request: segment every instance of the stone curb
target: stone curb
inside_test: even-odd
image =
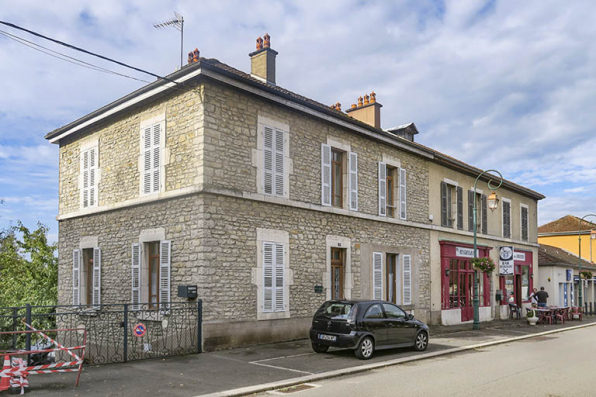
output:
[[[375,363],[310,375],[257,385],[200,395],[194,397],[230,397],[243,396],[295,385],[305,383],[309,383],[326,379],[363,372],[410,362],[423,360],[445,355],[453,354],[485,347],[508,343],[571,330],[584,328],[592,326],[596,326],[596,322],[585,324],[553,330],[515,337],[507,338],[449,349],[423,354]]]

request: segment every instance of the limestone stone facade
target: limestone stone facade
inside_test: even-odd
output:
[[[424,321],[433,321],[434,282],[439,276],[432,262],[436,225],[428,219],[434,210],[433,150],[406,141],[385,132],[368,129],[344,116],[329,114],[299,105],[284,92],[267,90],[245,76],[233,79],[227,69],[217,70],[205,59],[203,64],[192,66],[172,75],[171,79],[195,74],[183,87],[157,92],[142,100],[125,98],[107,108],[124,107],[110,116],[100,110],[73,127],[69,125],[47,136],[60,145],[59,234],[59,303],[73,303],[73,251],[88,248],[91,240],[101,251],[101,303],[134,302],[134,245],[157,241],[169,241],[169,295],[172,301],[182,300],[176,295],[178,285],[197,285],[199,297],[204,302],[205,348],[306,337],[313,313],[332,293],[331,250],[343,251],[342,286],[344,297],[366,299],[375,297],[373,252],[411,258],[411,301],[403,307]],[[357,210],[347,205],[353,185],[347,161],[342,165],[343,204],[340,208],[323,204],[322,148],[325,144],[357,155]],[[165,180],[158,193],[142,195],[143,154],[142,125],[155,117],[165,120],[165,142],[159,156]],[[283,184],[287,194],[276,195],[263,193],[263,125],[274,126],[284,139]],[[379,215],[379,162],[405,169],[406,218]],[[266,249],[263,236],[272,236],[271,243],[283,248],[283,304],[279,300],[279,316],[266,312],[263,264]],[[98,141],[98,202],[95,207],[81,208],[81,149],[90,141]],[[148,289],[149,270],[144,263],[140,271],[144,274],[140,289]],[[149,254],[141,249],[141,261],[147,261]],[[147,89],[161,90],[157,82]],[[149,298],[146,290],[139,296]]]

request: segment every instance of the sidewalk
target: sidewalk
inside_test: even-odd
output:
[[[531,328],[524,319],[518,320],[495,321],[481,324],[481,331],[472,331],[472,324],[453,326],[431,326],[431,342],[426,352],[416,352],[409,349],[401,349],[376,352],[372,360],[364,361],[356,359],[351,350],[332,350],[326,354],[313,354],[308,340],[254,346],[180,357],[98,366],[84,367],[79,388],[74,388],[75,374],[30,375],[29,395],[60,396],[139,396],[156,395],[179,396],[195,396],[279,381],[291,381],[292,379],[373,364],[381,364],[388,361],[406,361],[420,355],[438,355],[445,351],[486,342],[505,341],[512,338],[592,323],[596,326],[596,316],[585,316],[583,322],[568,322],[564,325],[538,325]]]

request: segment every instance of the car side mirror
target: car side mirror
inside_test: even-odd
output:
[[[407,316],[407,320],[412,320],[414,319],[414,315],[412,314],[408,314]]]

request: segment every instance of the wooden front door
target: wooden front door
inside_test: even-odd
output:
[[[344,250],[339,248],[331,248],[331,299],[337,300],[344,299],[343,285],[344,273]]]
[[[473,319],[473,288],[474,276],[473,272],[470,268],[470,261],[460,261],[460,279],[462,280],[461,285],[463,288],[461,311],[462,322],[469,321]]]

